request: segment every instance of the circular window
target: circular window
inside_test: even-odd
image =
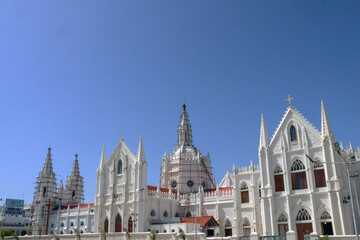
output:
[[[188,180],[190,181],[187,181],[187,186],[191,188],[192,186],[193,188],[194,182],[192,180]]]
[[[204,190],[206,187],[206,186],[205,182],[202,182],[202,186]]]
[[[172,188],[176,188],[177,186],[177,182],[175,181],[174,180],[171,184]]]

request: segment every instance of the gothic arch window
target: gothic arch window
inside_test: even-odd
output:
[[[109,222],[107,218],[106,218],[104,222],[104,232],[107,233],[109,232]]]
[[[292,142],[296,142],[297,140],[296,127],[295,129],[294,125],[291,125],[290,130],[290,141]]]
[[[191,217],[191,213],[188,211],[187,210],[186,217]]]
[[[248,219],[246,218],[243,223],[243,236],[250,236],[251,230],[251,225]]]
[[[226,219],[224,227],[225,227],[225,237],[232,236],[232,225],[229,219]]]
[[[61,229],[60,234],[63,234],[63,230],[62,231]]]
[[[179,217],[179,213],[177,211],[175,214],[176,219],[177,218]]]
[[[315,165],[314,166],[314,170],[315,186],[318,188],[322,187],[326,187],[326,182],[324,168],[323,163],[322,165],[321,161],[317,161]]]
[[[75,200],[75,189],[72,193],[72,200]]]
[[[307,189],[307,179],[306,174],[305,167],[302,161],[298,159],[294,161],[291,167],[291,172],[292,188],[293,190],[302,189]]]
[[[168,216],[168,212],[166,211],[164,211],[163,215],[166,219]]]
[[[153,217],[156,215],[154,210],[152,208],[150,215]]]
[[[283,214],[281,214],[278,219],[278,222],[287,222],[288,221],[287,217]]]
[[[285,190],[284,186],[284,182],[283,171],[280,165],[276,165],[278,166],[274,169],[274,178],[275,188],[275,192],[281,192]]]
[[[171,182],[171,187],[174,189],[176,189],[177,185],[177,182],[175,180]]]
[[[123,160],[119,159],[117,167],[117,174],[122,174],[122,161]]]
[[[80,226],[84,226],[84,222],[82,220],[80,223]]]
[[[320,219],[323,220],[331,219],[331,216],[328,211],[324,211],[321,216]]]
[[[244,183],[242,183],[240,188],[241,194],[241,203],[249,203],[249,190],[247,185],[244,181]]]
[[[70,223],[70,226],[74,226],[74,224],[72,220]]]
[[[45,186],[43,189],[43,197],[47,196],[46,195],[47,189]]]
[[[288,231],[288,223],[287,223],[288,221],[287,217],[283,214],[281,214],[278,219],[278,227],[279,235],[285,236]]]
[[[115,232],[121,232],[122,230],[122,220],[120,215],[119,212],[116,216],[115,221]]]
[[[74,231],[70,230],[70,234],[73,234],[73,232]]]
[[[300,209],[296,217],[296,221],[306,221],[311,220],[311,216],[306,209],[302,208],[303,209]]]

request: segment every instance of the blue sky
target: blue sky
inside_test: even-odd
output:
[[[54,169],[58,179],[66,180],[71,171],[75,153],[79,154],[80,171],[85,181],[85,202],[94,202],[97,169],[103,143],[108,157],[117,143],[121,132],[133,152],[137,151],[139,136],[143,138],[148,167],[148,185],[156,185],[159,180],[161,157],[165,151],[170,152],[176,144],[182,98],[186,99],[187,108],[192,126],[194,143],[203,154],[210,153],[213,168],[218,184],[234,161],[237,167],[248,165],[251,159],[258,163],[257,155],[261,113],[264,113],[269,135],[273,134],[287,107],[285,100],[288,94],[294,97],[293,105],[320,130],[320,101],[324,99],[335,136],[347,145],[350,140],[355,147],[360,145],[359,119],[360,115],[360,29],[360,1],[104,1],[13,1],[0,2],[0,107],[2,114],[0,121],[0,198],[24,198],[27,203],[31,202],[36,178],[44,163],[48,146],[52,147]]]

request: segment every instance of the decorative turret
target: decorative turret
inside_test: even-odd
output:
[[[334,141],[336,141],[335,137],[332,130],[328,117],[325,106],[323,101],[321,101],[321,129],[322,135],[323,137],[327,136],[333,140]]]
[[[262,113],[261,118],[261,122],[260,137],[259,150],[264,147],[267,148],[269,144],[269,139],[265,123],[264,116]]]
[[[98,170],[99,171],[103,169],[105,165],[106,161],[105,145],[103,145],[101,156],[100,162]]]
[[[192,133],[191,126],[189,121],[187,112],[186,111],[186,107],[185,102],[183,105],[183,109],[180,122],[178,129],[178,145],[187,146],[192,146]]]
[[[82,199],[83,189],[83,179],[80,175],[78,160],[78,156],[76,153],[72,171],[70,176],[68,177],[67,181],[66,192],[67,204],[80,204]]]

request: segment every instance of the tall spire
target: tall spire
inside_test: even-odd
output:
[[[330,123],[323,100],[321,102],[321,126],[322,136],[334,137],[332,129]]]
[[[139,145],[138,150],[137,157],[138,161],[142,163],[146,162],[144,148],[143,149],[143,144],[142,137],[140,137]]]
[[[68,204],[80,204],[82,199],[83,189],[83,179],[80,174],[78,160],[78,154],[75,154],[75,158],[72,171],[70,177],[69,175],[67,179],[66,192]]]
[[[42,170],[42,173],[45,174],[50,174],[48,173],[54,174],[53,171],[52,159],[51,154],[51,149],[49,146],[47,155],[44,166]]]
[[[186,107],[185,103],[182,105],[183,109],[180,122],[178,129],[178,145],[188,146],[192,146],[192,133],[191,126],[189,121],[187,112],[186,111]]]
[[[79,168],[78,159],[78,154],[75,154],[75,158],[72,171],[71,174],[71,176],[80,176]]]
[[[261,124],[260,135],[260,139],[259,148],[266,147],[267,147],[269,143],[269,139],[265,123],[264,116],[262,113],[261,118]]]
[[[103,145],[101,156],[99,167],[99,169],[103,169],[104,165],[105,167],[106,160],[105,145]]]

